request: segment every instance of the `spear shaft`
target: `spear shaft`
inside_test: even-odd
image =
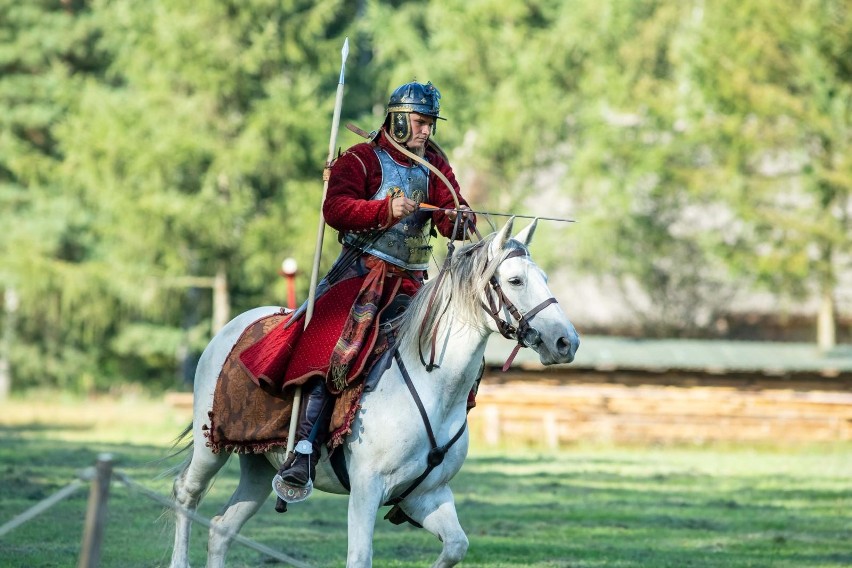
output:
[[[325,222],[322,211],[322,206],[325,200],[329,183],[330,171],[333,160],[336,145],[343,99],[344,86],[345,66],[349,51],[348,36],[341,51],[341,67],[334,108],[327,161],[323,173],[323,187],[315,251],[312,268],[309,292],[304,319],[304,327],[306,328],[311,320],[315,303],[319,268],[324,238]],[[302,390],[300,386],[295,389],[287,446],[287,453],[293,451],[295,444],[295,436],[300,408]]]
[[[324,235],[325,223],[321,207],[325,200],[329,183],[330,168],[333,162],[339,126],[343,98],[345,65],[349,50],[348,38],[347,36],[342,49],[342,61],[333,115],[328,155],[323,175],[323,188],[315,252],[312,269],[308,301],[306,310],[304,327],[306,328],[312,316],[315,299],[315,294],[318,277],[319,266]]]

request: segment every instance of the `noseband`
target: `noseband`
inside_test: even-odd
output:
[[[551,304],[558,303],[554,296],[543,301],[523,315],[505,294],[499,281],[495,275],[490,278],[489,284],[494,294],[486,293],[489,305],[482,304],[487,313],[493,318],[499,331],[505,338],[516,340],[517,344],[501,370],[505,372],[510,366],[521,347],[535,347],[542,343],[540,332],[530,325],[531,320],[541,311]],[[527,252],[522,249],[515,249],[508,254],[504,260],[515,257],[526,256]],[[517,322],[517,326],[513,325],[499,314],[504,310],[508,311]]]

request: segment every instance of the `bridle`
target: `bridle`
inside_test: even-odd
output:
[[[505,372],[509,367],[522,346],[535,348],[541,343],[541,333],[529,324],[533,318],[550,304],[558,303],[555,297],[551,296],[523,315],[517,307],[506,295],[496,275],[492,275],[485,289],[485,295],[488,301],[488,305],[481,301],[482,307],[494,321],[498,330],[505,338],[517,341],[516,345],[501,369]],[[431,339],[430,361],[426,363],[422,352],[418,346],[421,362],[429,373],[439,366],[435,364],[437,336],[437,326],[435,332]],[[527,251],[519,247],[510,252],[500,262],[516,257],[527,256]],[[486,242],[481,240],[466,251],[467,255]],[[446,261],[438,276],[439,283],[449,266]],[[501,317],[501,313],[508,313],[518,324],[513,326],[508,317]],[[433,309],[434,292],[429,304],[429,309]],[[451,250],[446,260],[453,254]],[[425,326],[421,325],[421,335]]]
[[[508,369],[521,347],[535,347],[542,343],[540,332],[529,324],[537,314],[548,306],[557,302],[556,298],[552,296],[538,304],[524,315],[505,294],[495,274],[489,280],[490,292],[486,286],[486,296],[489,304],[482,303],[483,308],[494,320],[499,332],[506,338],[516,340],[517,344],[502,369],[504,373]],[[513,249],[502,261],[515,257],[526,256],[527,252],[522,249]],[[510,314],[517,322],[517,327],[501,316],[501,312]]]

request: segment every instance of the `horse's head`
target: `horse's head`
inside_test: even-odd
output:
[[[528,248],[535,231],[535,220],[515,237],[511,237],[514,218],[511,218],[489,243],[489,270],[492,274],[484,291],[486,311],[490,313],[489,328],[534,350],[539,354],[542,365],[572,362],[579,346],[579,336],[548,288],[546,275],[533,261]]]
[[[400,343],[418,345],[420,349],[435,349],[438,328],[442,321],[452,320],[465,328],[475,330],[484,338],[492,332],[499,332],[537,351],[543,364],[571,363],[580,344],[577,333],[548,288],[546,275],[532,260],[528,247],[536,226],[535,221],[515,238],[510,237],[514,221],[510,219],[502,230],[477,242],[466,245],[449,257],[449,267],[436,278],[427,282],[411,301],[402,327]]]

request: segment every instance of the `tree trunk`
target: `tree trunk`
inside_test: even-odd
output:
[[[829,351],[834,348],[836,344],[835,323],[835,305],[834,298],[831,288],[823,290],[820,302],[817,320],[817,342],[819,350],[824,353]]]
[[[214,335],[226,325],[230,318],[230,304],[227,280],[226,263],[220,263],[214,279],[213,288],[213,299],[212,330]]]
[[[9,288],[5,290],[3,304],[4,308],[3,331],[0,346],[0,401],[8,399],[11,389],[11,352],[14,341],[19,302],[19,298],[14,288]]]

